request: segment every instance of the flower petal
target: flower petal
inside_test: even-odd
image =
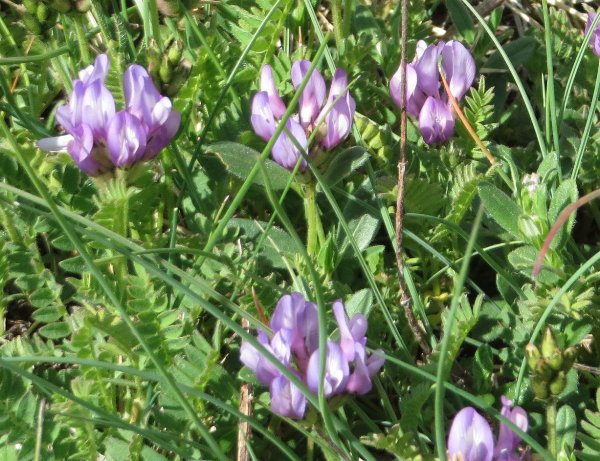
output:
[[[253,99],[251,111],[251,123],[256,134],[262,138],[263,140],[268,142],[276,130],[276,125],[274,115],[271,108],[267,92],[261,91],[256,94]]]
[[[181,123],[181,115],[176,110],[171,110],[165,122],[155,129],[149,136],[144,156],[143,157],[145,161],[153,158],[160,153],[161,150],[168,145],[176,134]]]
[[[97,80],[87,86],[80,103],[81,117],[82,122],[90,127],[93,133],[95,138],[105,138],[108,122],[112,119],[115,114],[115,103],[111,92],[106,88],[101,80]]]
[[[317,118],[325,100],[326,94],[326,87],[324,79],[318,70],[314,69],[299,99],[299,106],[300,122],[305,128],[312,124]],[[294,62],[291,72],[292,82],[296,90],[300,86],[311,65],[310,61],[303,60]]]
[[[451,138],[454,132],[454,119],[452,113],[446,104],[436,98],[428,97],[421,110],[419,117],[419,128],[424,140],[428,144],[434,144],[444,142]]]
[[[439,92],[440,80],[438,66],[439,50],[437,45],[429,45],[423,52],[421,57],[414,63],[414,67],[417,74],[417,87],[428,96],[439,97]]]
[[[475,62],[470,52],[460,42],[452,40],[446,43],[441,52],[442,60],[442,65],[448,84],[450,91],[457,100],[461,100],[474,81],[476,70]]]
[[[126,111],[120,111],[109,121],[107,132],[107,144],[113,164],[120,167],[133,164],[138,161],[143,157],[147,142],[145,130],[138,118]]]
[[[89,175],[95,175],[99,173],[101,169],[100,163],[95,159],[93,154],[94,146],[94,140],[92,130],[86,125],[82,124],[73,129],[73,139],[68,146],[68,152],[80,169]]]
[[[110,66],[110,60],[106,54],[101,54],[96,57],[94,64],[89,66],[84,69],[80,70],[78,76],[84,85],[88,85],[92,83],[97,80],[104,82]]]
[[[407,64],[407,68],[406,72],[407,78],[407,113],[413,116],[418,116],[425,98],[424,92],[417,88],[417,73],[412,64]],[[403,108],[402,99],[402,93],[401,88],[402,84],[401,73],[401,66],[400,66],[390,81],[390,94],[394,102],[399,108]]]
[[[600,22],[596,27],[590,38],[590,45],[593,51],[596,56],[600,57]],[[596,13],[588,13],[588,18],[586,23],[585,34],[587,34],[595,19],[597,15]]]
[[[269,103],[272,111],[275,118],[280,119],[286,111],[286,107],[282,100],[276,87],[272,69],[270,65],[264,65],[261,70],[260,79],[260,88],[261,92],[266,92],[268,95]]]
[[[321,145],[327,149],[332,149],[344,140],[350,132],[356,105],[354,100],[347,90],[347,76],[344,70],[338,68],[332,81],[329,96],[327,102],[318,118],[320,124],[323,117],[325,122],[326,132],[325,136],[320,141]]]
[[[126,107],[130,113],[146,124],[149,132],[155,127],[151,126],[152,114],[154,107],[162,98],[154,83],[145,68],[139,65],[130,65],[123,75],[123,85]]]
[[[449,433],[447,446],[449,458],[461,456],[463,461],[491,461],[494,451],[493,435],[490,426],[484,418],[471,407],[465,407],[457,413],[453,420],[451,428]]]
[[[62,136],[43,138],[37,141],[36,145],[38,148],[47,152],[66,152],[69,144],[73,139],[73,135],[64,135]]]
[[[340,346],[332,341],[328,341],[327,346],[324,382],[324,392],[326,397],[340,393],[345,390],[349,374],[349,365]],[[312,353],[309,361],[306,376],[307,384],[310,390],[316,393],[318,390],[320,379],[320,353],[318,349]]]
[[[304,128],[297,122],[290,118],[287,123],[286,127],[292,137],[296,140],[295,144],[287,133],[282,132],[274,144],[272,151],[272,156],[274,160],[286,169],[293,170],[299,158],[302,158],[300,166],[301,171],[305,169],[307,164],[306,160],[302,156],[297,144],[301,146],[305,153],[308,149],[308,142]]]
[[[294,419],[303,419],[306,407],[306,398],[298,388],[288,380],[285,376],[281,375],[273,380],[270,386],[271,402],[271,407],[274,412],[283,416]]]

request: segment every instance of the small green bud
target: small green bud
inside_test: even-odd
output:
[[[554,380],[550,383],[549,388],[551,394],[555,396],[561,394],[564,389],[566,385],[566,374],[562,371],[560,371]]]
[[[550,357],[548,357],[547,362],[552,369],[556,371],[560,370],[563,364],[563,355],[559,348],[555,348]]]
[[[23,0],[23,4],[25,8],[30,14],[34,15],[37,13],[38,1],[36,0]]]
[[[542,356],[546,359],[550,358],[554,354],[554,350],[558,348],[555,337],[551,329],[547,328],[544,333],[544,336],[542,340],[541,346],[541,350]]]
[[[77,0],[75,3],[75,9],[80,13],[84,13],[88,12],[91,8],[91,1],[89,0]]]
[[[531,381],[531,386],[535,396],[539,399],[541,400],[545,400],[548,398],[549,394],[547,383],[543,383],[535,381],[533,378]]]
[[[528,364],[531,370],[535,369],[541,357],[540,353],[537,347],[533,344],[528,344],[525,348],[525,354],[527,358]]]
[[[179,63],[182,57],[183,51],[183,46],[181,41],[177,40],[169,47],[167,54],[167,58],[169,63],[172,67],[176,67]]]
[[[60,13],[66,13],[70,11],[71,9],[71,2],[68,0],[54,0],[50,3],[50,7],[54,9],[56,11]]]
[[[553,370],[549,365],[544,359],[540,359],[537,364],[533,371],[533,379],[535,380],[542,381],[547,383],[551,378],[554,374]]]
[[[578,353],[578,349],[575,347],[569,347],[563,351],[563,359],[562,370],[566,372],[568,372],[572,367],[576,359]]]
[[[166,56],[164,56],[161,62],[159,69],[159,74],[160,80],[164,83],[169,83],[172,79],[173,75],[173,71],[171,66],[169,63],[169,61]]]
[[[27,13],[23,15],[23,22],[25,26],[32,34],[36,35],[40,35],[42,31],[42,28],[40,23],[35,16],[32,15],[28,13]]]
[[[49,14],[49,10],[47,6],[43,3],[39,3],[36,12],[36,17],[40,23],[44,23],[48,18]]]

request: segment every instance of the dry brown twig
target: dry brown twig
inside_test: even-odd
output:
[[[425,340],[423,331],[415,316],[411,306],[411,301],[404,278],[404,261],[402,245],[404,216],[405,174],[406,176],[407,159],[406,155],[407,147],[407,124],[406,101],[407,88],[406,85],[406,74],[407,64],[406,56],[408,25],[408,8],[409,0],[402,0],[401,21],[401,99],[402,103],[400,119],[400,158],[398,164],[398,176],[396,210],[395,222],[396,240],[396,259],[399,275],[400,301],[404,311],[409,326],[416,341],[426,355],[430,354],[431,348]]]

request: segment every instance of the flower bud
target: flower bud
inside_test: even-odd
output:
[[[91,8],[91,1],[89,0],[77,0],[75,4],[75,8],[78,12],[83,13],[84,13],[88,12]]]
[[[549,394],[547,383],[538,382],[534,380],[531,381],[531,386],[534,393],[535,397],[541,400],[545,400],[548,398]]]
[[[550,328],[546,328],[542,341],[541,346],[541,350],[542,356],[546,359],[550,358],[558,347],[556,341],[554,334]]]
[[[563,351],[563,359],[562,370],[566,372],[568,372],[572,367],[576,359],[578,351],[576,347],[569,347]]]
[[[174,67],[178,65],[182,57],[183,51],[183,45],[180,40],[176,40],[169,48],[167,53],[167,57],[170,65]]]
[[[528,344],[525,349],[525,354],[527,358],[528,364],[531,370],[535,369],[541,357],[538,348],[533,344]]]
[[[56,11],[60,13],[66,13],[70,11],[72,6],[70,1],[68,0],[54,0],[50,3],[50,7],[54,9]]]
[[[537,364],[533,371],[533,379],[536,380],[542,381],[547,383],[554,374],[552,369],[547,362],[542,358]]]
[[[23,0],[23,5],[27,11],[31,14],[36,14],[37,10],[38,2],[37,0]]]
[[[23,15],[23,22],[25,26],[32,34],[36,35],[40,35],[42,31],[42,28],[40,23],[35,16],[32,15],[28,13],[27,13]]]
[[[553,352],[551,354],[547,359],[547,363],[552,369],[557,371],[561,369],[563,364],[563,356],[562,351],[559,350],[561,349],[555,348]]]
[[[36,17],[40,23],[43,23],[48,19],[49,15],[49,10],[47,6],[43,3],[39,3],[36,10]]]
[[[173,76],[173,71],[168,59],[167,56],[163,56],[159,69],[159,74],[160,80],[164,83],[169,83],[171,80]]]
[[[564,371],[560,371],[554,380],[550,383],[549,388],[551,394],[555,396],[559,395],[564,389],[566,385],[566,375]]]

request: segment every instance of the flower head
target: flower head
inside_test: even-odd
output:
[[[299,292],[284,296],[279,300],[269,324],[274,335],[270,338],[263,331],[259,331],[257,340],[283,366],[305,383],[312,392],[317,393],[321,379],[321,353],[318,346],[318,317],[316,305],[308,301]],[[367,319],[361,314],[356,314],[350,321],[342,303],[339,299],[334,304],[334,312],[340,328],[340,342],[328,340],[325,354],[325,372],[322,378],[326,397],[347,393],[362,394],[369,392],[372,386],[371,379],[383,366],[383,354],[378,351],[369,356],[365,348],[366,341]],[[271,361],[248,342],[242,342],[240,356],[242,363],[255,372],[258,380],[270,389],[272,410],[281,415],[298,419],[304,416],[306,399],[298,387],[289,380]]]
[[[596,56],[600,57],[600,22],[596,27],[591,36],[590,41],[590,45],[593,51]],[[588,17],[586,25],[585,32],[587,34],[593,23],[597,15],[596,13],[588,13]]]
[[[457,413],[453,420],[448,437],[447,447],[450,461],[520,461],[524,457],[517,452],[521,438],[513,432],[506,424],[500,423],[497,440],[494,445],[492,429],[486,420],[472,407],[465,407]],[[526,411],[520,407],[513,407],[512,402],[504,396],[501,396],[502,406],[501,415],[507,418],[520,429],[526,433],[528,427],[528,419]]]
[[[308,142],[309,134],[317,128],[319,131],[317,137],[320,148],[331,150],[344,140],[350,132],[355,109],[355,102],[347,90],[348,83],[347,75],[343,69],[337,69],[332,80],[328,96],[324,78],[318,70],[313,70],[299,98],[298,113],[288,119],[285,130],[280,134],[273,147],[272,152],[273,160],[291,171],[301,157],[300,169],[304,170],[307,165],[306,160],[302,158],[302,151],[309,152]],[[274,134],[286,110],[286,107],[277,90],[271,67],[266,65],[261,69],[260,82],[260,90],[253,98],[251,110],[251,122],[256,134],[268,142]],[[310,61],[303,60],[294,62],[291,71],[292,83],[295,89],[299,88],[307,75],[311,65]]]
[[[448,83],[449,90],[453,97],[458,101],[462,99],[474,81],[476,68],[474,59],[468,50],[458,41],[441,42],[429,46],[423,41],[418,41],[416,56],[412,63],[407,63],[406,74],[406,109],[408,114],[418,118],[420,131],[426,144],[433,144],[445,142],[453,136],[454,130],[454,117],[448,96],[441,85],[440,74],[440,66]],[[394,103],[400,107],[405,106],[402,96],[402,72],[400,66],[390,81],[390,92]]]
[[[101,174],[115,167],[124,167],[145,159],[150,159],[157,155],[170,141],[180,126],[180,114],[172,109],[171,101],[159,94],[146,70],[138,65],[131,65],[124,74],[123,81],[126,106],[124,110],[116,111],[113,95],[104,84],[110,65],[107,55],[101,54],[96,59],[95,63],[79,72],[79,78],[73,82],[73,90],[68,104],[62,105],[57,109],[56,118],[67,134],[63,136],[42,139],[37,143],[40,149],[48,151],[67,151],[83,171],[91,175]]]

